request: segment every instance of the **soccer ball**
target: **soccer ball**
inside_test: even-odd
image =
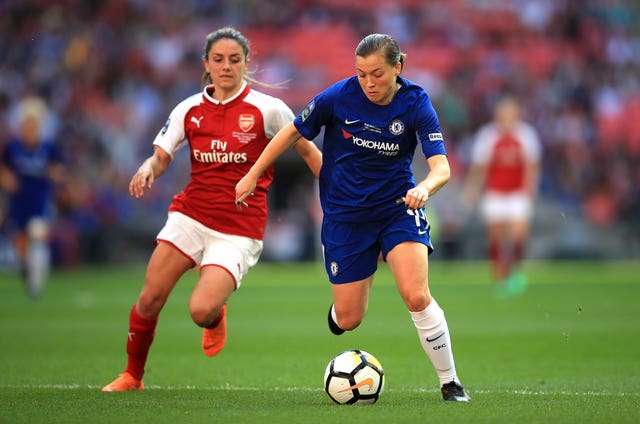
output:
[[[327,366],[324,376],[324,383],[325,391],[333,401],[339,404],[371,404],[377,401],[384,386],[384,373],[380,362],[371,354],[362,350],[347,350],[334,357]]]

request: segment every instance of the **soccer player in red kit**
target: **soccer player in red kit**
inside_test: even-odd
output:
[[[529,232],[533,203],[537,193],[539,176],[541,149],[538,133],[532,126],[522,120],[520,106],[515,98],[508,96],[499,100],[494,109],[494,119],[480,128],[477,133],[471,156],[471,165],[465,189],[465,198],[470,202],[474,202],[481,192],[480,211],[487,230],[489,253],[497,295],[502,296],[522,293],[526,287],[526,279],[520,268]]]
[[[129,189],[131,196],[141,197],[163,173],[180,147],[187,144],[190,150],[191,178],[185,189],[173,198],[166,223],[157,236],[157,243],[148,265],[143,288],[130,312],[128,338],[126,344],[128,360],[125,372],[101,390],[108,391],[143,390],[143,375],[148,353],[154,337],[159,314],[173,288],[184,273],[198,265],[201,273],[188,302],[192,320],[203,329],[202,347],[206,355],[214,356],[223,348],[226,338],[226,301],[240,285],[242,278],[257,261],[262,251],[267,215],[267,191],[273,179],[273,167],[262,176],[252,196],[240,205],[234,203],[236,182],[250,169],[272,137],[295,117],[292,112],[281,100],[254,90],[246,81],[257,83],[247,75],[249,59],[249,42],[240,32],[232,28],[223,28],[207,35],[203,59],[205,71],[203,78],[204,92],[190,96],[175,107],[166,123],[155,139],[153,155],[146,159],[131,179]],[[302,138],[294,148],[317,177],[321,165],[321,153],[312,142]],[[244,213],[238,213],[238,206],[244,208]]]

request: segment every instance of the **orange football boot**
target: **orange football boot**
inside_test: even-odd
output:
[[[127,372],[121,374],[112,382],[102,388],[102,392],[119,392],[124,391],[143,390],[144,386],[143,381],[136,379]]]
[[[206,356],[215,356],[221,351],[225,344],[227,335],[226,326],[226,303],[222,308],[219,316],[221,317],[217,325],[213,328],[203,328],[202,347]]]

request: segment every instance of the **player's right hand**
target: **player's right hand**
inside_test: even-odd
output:
[[[148,167],[141,167],[133,176],[130,182],[129,189],[130,195],[140,199],[144,194],[144,190],[145,186],[150,189],[154,182],[154,174],[152,170]]]
[[[248,205],[245,200],[249,197],[254,195],[253,194],[257,184],[257,179],[254,178],[247,174],[237,183],[236,188],[236,197],[235,201],[237,209],[242,212],[242,206],[247,207]]]

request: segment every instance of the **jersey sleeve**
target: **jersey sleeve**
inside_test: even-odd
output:
[[[281,100],[277,98],[273,98],[270,104],[267,117],[265,115],[265,134],[268,139],[273,138],[277,132],[294,119],[294,115],[290,108]]]
[[[416,101],[415,109],[416,117],[416,133],[418,141],[421,144],[422,150],[426,158],[439,154],[446,154],[446,150],[444,146],[444,139],[441,130],[437,114],[428,96],[425,94]]]
[[[305,107],[300,114],[298,114],[294,120],[294,125],[303,137],[309,140],[313,140],[320,132],[323,126],[330,122],[333,110],[331,97],[334,90],[330,87],[316,95]]]
[[[172,159],[185,142],[185,137],[184,120],[187,112],[193,104],[193,97],[191,97],[178,104],[172,111],[163,127],[153,141],[153,145],[160,147],[168,153]]]
[[[533,126],[529,124],[523,122],[521,125],[522,137],[522,144],[525,156],[529,162],[536,162],[540,161],[541,153],[541,143],[537,132]]]
[[[496,138],[494,134],[495,130],[493,124],[486,124],[479,129],[476,134],[471,149],[470,162],[479,165],[485,164],[489,161],[494,142]]]

